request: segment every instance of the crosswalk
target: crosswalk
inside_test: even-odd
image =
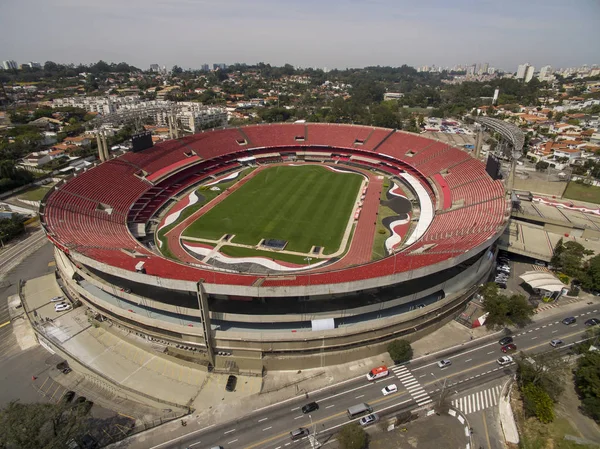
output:
[[[485,390],[476,392],[466,396],[453,400],[452,405],[466,414],[474,413],[497,405],[502,387],[500,384]]]
[[[405,366],[398,366],[391,368],[393,372],[407,390],[413,399],[416,401],[417,405],[421,406],[432,402],[432,401],[429,395],[423,388],[420,384]]]

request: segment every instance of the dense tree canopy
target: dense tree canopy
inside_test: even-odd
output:
[[[413,354],[413,350],[410,343],[406,340],[395,340],[389,343],[387,347],[387,350],[394,363],[403,363],[408,361],[412,358]]]
[[[337,436],[337,440],[339,445],[341,449],[364,449],[367,447],[368,439],[368,435],[362,427],[356,423],[352,423],[345,426],[338,432]]]
[[[583,409],[591,418],[600,423],[600,352],[596,351],[589,351],[580,358],[577,363],[577,368],[575,372],[575,383],[577,390],[580,395]]]
[[[484,298],[483,306],[485,311],[488,315],[485,322],[486,327],[490,329],[496,329],[513,325],[518,327],[522,327],[530,323],[533,315],[533,307],[523,295],[511,295],[510,297],[500,294],[498,290],[498,286],[494,283],[487,283],[480,292]]]

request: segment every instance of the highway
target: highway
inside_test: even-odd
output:
[[[407,364],[390,367],[390,375],[372,382],[367,381],[364,375],[308,394],[308,398],[301,396],[255,411],[237,421],[221,424],[214,424],[181,437],[155,446],[151,449],[200,448],[209,448],[220,445],[227,449],[239,448],[250,449],[261,449],[306,448],[311,447],[307,437],[293,443],[289,436],[289,432],[300,427],[310,429],[311,434],[316,430],[318,441],[323,444],[330,440],[340,427],[352,421],[345,415],[348,407],[364,402],[372,406],[375,412],[385,417],[403,411],[414,410],[438,400],[443,389],[447,395],[457,394],[461,391],[515,372],[515,364],[500,366],[496,361],[502,354],[498,340],[506,335],[500,332],[495,339],[478,341],[414,360]],[[572,315],[577,317],[577,323],[569,325],[562,324],[563,315],[545,318],[511,334],[517,347],[517,352],[534,353],[559,350],[563,351],[568,345],[581,340],[586,328],[583,322],[592,317],[600,318],[600,309],[596,303],[588,303]],[[303,405],[316,400],[320,408],[305,416],[300,409]],[[383,386],[397,384],[398,392],[384,397],[381,391]],[[561,338],[565,343],[562,348],[552,348],[549,343],[554,338]],[[451,359],[452,364],[445,368],[439,368],[437,362],[442,359]]]

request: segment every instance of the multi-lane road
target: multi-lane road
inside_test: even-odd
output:
[[[254,411],[245,417],[229,423],[214,424],[192,432],[183,437],[155,446],[151,449],[176,448],[209,448],[220,445],[226,449],[238,448],[251,449],[275,449],[312,447],[307,437],[292,443],[288,432],[300,427],[309,429],[312,435],[316,430],[316,437],[321,444],[330,440],[340,427],[352,421],[345,414],[348,407],[364,402],[369,404],[382,418],[403,411],[413,410],[437,402],[442,394],[450,400],[461,391],[513,373],[516,365],[499,366],[497,360],[502,354],[498,340],[505,335],[499,333],[496,338],[479,341],[415,360],[407,364],[391,367],[389,376],[369,383],[364,375],[308,394],[308,398],[304,396],[293,398],[275,405]],[[553,350],[562,350],[571,344],[581,340],[586,329],[584,322],[591,317],[600,317],[600,307],[596,304],[582,306],[573,316],[577,317],[576,323],[569,325],[561,324],[562,315],[540,320],[531,325],[512,334],[518,352],[535,353]],[[320,409],[304,415],[300,409],[305,403],[316,401]],[[381,388],[395,383],[399,392],[384,397]],[[550,340],[560,337],[565,343],[562,349],[555,349],[550,346]],[[442,358],[451,360],[452,364],[445,368],[439,368],[437,362]]]

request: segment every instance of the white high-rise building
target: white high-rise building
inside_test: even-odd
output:
[[[528,68],[530,66],[529,63],[525,63],[518,66],[516,75],[516,79],[524,79]]]
[[[2,67],[3,65],[4,70],[10,70],[17,69],[18,67],[16,61],[12,60],[6,60],[2,62]]]
[[[551,66],[547,65],[548,66],[543,66],[540,70],[538,78],[542,81],[549,81],[553,79],[553,70]]]
[[[526,71],[524,80],[526,83],[530,82],[533,78],[535,70],[535,67],[533,66],[528,66]]]

